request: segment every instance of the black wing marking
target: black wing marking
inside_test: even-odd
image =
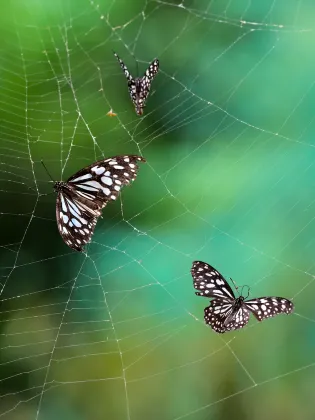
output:
[[[95,202],[99,208],[104,208],[109,201],[116,200],[119,195],[120,191],[123,186],[128,184],[136,179],[138,168],[140,167],[136,164],[140,161],[145,162],[143,157],[135,155],[125,155],[123,156],[116,156],[102,160],[100,160],[87,167],[82,169],[68,179],[67,183],[74,189],[77,199],[82,201],[86,200]]]
[[[195,294],[199,296],[212,297],[217,297],[228,302],[232,302],[236,299],[232,289],[224,278],[215,268],[208,264],[201,261],[194,261],[191,269],[191,273],[194,281],[194,288],[199,291]]]
[[[279,314],[289,314],[294,311],[294,307],[293,303],[289,300],[285,298],[279,297],[263,297],[244,301],[244,305],[251,311],[258,321],[261,321],[267,318],[275,316]]]
[[[56,216],[58,229],[63,240],[69,247],[77,251],[83,251],[83,246],[90,242],[97,220],[101,213],[101,211],[97,209],[95,210],[88,207],[85,204],[74,198],[72,194],[67,191],[58,192],[56,206]]]

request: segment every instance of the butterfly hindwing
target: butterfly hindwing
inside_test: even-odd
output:
[[[208,264],[201,261],[194,261],[191,269],[191,273],[193,277],[195,290],[199,290],[195,294],[199,296],[212,297],[219,297],[224,300],[233,301],[235,298],[233,291],[227,282],[224,278],[215,268]]]
[[[242,328],[248,323],[250,314],[246,307],[243,305],[237,307],[233,307],[232,313],[224,320],[224,324],[226,328],[226,331],[229,331],[238,329]]]
[[[97,220],[101,213],[98,209],[94,210],[88,207],[84,204],[73,197],[68,192],[64,191],[65,192],[59,192],[57,196],[56,207],[57,226],[60,234],[65,243],[71,248],[77,251],[83,251],[83,246],[90,242]]]
[[[133,79],[132,79],[128,81],[128,89],[130,97],[134,105],[136,105],[137,101],[137,85],[135,80]]]
[[[288,314],[292,313],[294,309],[294,305],[291,301],[285,298],[279,297],[263,297],[261,298],[253,299],[244,301],[244,305],[251,311],[258,321],[261,321],[267,318],[275,316],[279,314],[284,314],[282,313]]]
[[[221,333],[242,328],[248,323],[249,319],[249,312],[244,306],[240,305],[234,305],[230,303],[224,302],[220,299],[212,299],[209,306],[205,308],[204,313],[204,318],[206,323],[216,332]]]
[[[219,333],[223,333],[227,330],[224,324],[224,320],[228,314],[232,313],[232,305],[219,299],[214,299],[210,302],[209,306],[204,309],[204,317],[205,323],[211,327],[215,331]]]

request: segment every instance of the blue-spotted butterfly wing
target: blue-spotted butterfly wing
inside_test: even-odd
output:
[[[244,305],[250,310],[258,321],[261,321],[267,318],[275,316],[279,314],[289,314],[294,311],[294,307],[293,302],[285,298],[279,297],[262,297],[258,298],[244,301]]]
[[[224,278],[215,268],[208,264],[201,261],[194,261],[192,265],[191,272],[193,279],[193,284],[195,289],[199,291],[195,294],[199,296],[210,297],[216,297],[228,302],[234,302],[235,298],[233,291],[227,282]]]
[[[88,205],[81,200],[77,200],[69,191],[64,190],[59,192],[58,191],[56,205],[56,216],[58,229],[61,236],[65,243],[71,248],[77,251],[83,251],[83,247],[91,240],[97,220],[101,213],[100,209]]]
[[[83,246],[90,241],[98,218],[101,214],[101,209],[104,208],[109,201],[116,200],[122,187],[135,180],[139,168],[137,163],[140,161],[145,162],[143,157],[135,155],[122,155],[100,160],[82,169],[69,178],[66,182],[57,182],[55,188],[58,193],[56,207],[57,223],[60,234],[67,245],[76,250],[81,251]]]
[[[242,305],[236,305],[220,299],[215,298],[210,302],[209,306],[205,308],[204,313],[204,319],[207,325],[209,325],[215,332],[220,333],[225,333],[225,332],[242,328],[248,323],[249,319],[249,311]]]

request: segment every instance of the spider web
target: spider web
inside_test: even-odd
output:
[[[314,354],[314,215],[314,96],[315,92],[314,29],[315,8],[311,1],[249,0],[163,2],[158,0],[137,2],[72,0],[48,2],[36,0],[6,4],[0,19],[3,44],[1,59],[1,224],[0,417],[7,419],[189,419],[264,418],[267,403],[270,419],[314,418],[313,396]],[[123,189],[120,200],[105,207],[86,255],[73,252],[60,240],[55,219],[55,196],[50,194],[52,186],[40,163],[41,157],[55,178],[65,180],[76,171],[101,157],[130,153],[144,155],[148,163],[141,165],[136,183]],[[189,271],[193,260],[208,261],[226,276],[251,287],[251,297],[270,295],[282,296],[295,300],[296,314],[259,323],[252,320],[246,329],[219,336],[203,323],[203,310],[209,301],[195,296]],[[143,118],[137,117],[128,95],[126,81],[111,50],[116,51],[134,75],[143,72],[155,56],[161,61],[160,71],[153,83]]]

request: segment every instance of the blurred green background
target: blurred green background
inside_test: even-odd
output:
[[[315,3],[310,0],[214,0],[190,1],[64,0],[15,0],[3,2],[0,19],[1,59],[0,117],[1,222],[0,417],[8,420],[101,420],[241,419],[245,420],[314,419],[315,314],[314,309],[315,119]],[[141,165],[136,183],[122,191],[121,199],[105,208],[86,256],[70,250],[60,238],[55,219],[55,199],[49,179],[39,161],[42,157],[54,178],[65,180],[82,167],[102,157],[131,153],[144,155],[148,163]],[[208,261],[227,277],[251,287],[251,296],[276,295],[294,299],[296,311],[291,317],[281,316],[259,324],[253,319],[245,329],[219,336],[203,323],[203,310],[209,301],[195,296],[190,271],[193,259]],[[160,58],[161,70],[154,81],[143,118],[137,117],[128,95],[126,80],[111,50],[116,51],[134,75],[143,73],[154,57]],[[112,108],[117,117],[106,115]]]

